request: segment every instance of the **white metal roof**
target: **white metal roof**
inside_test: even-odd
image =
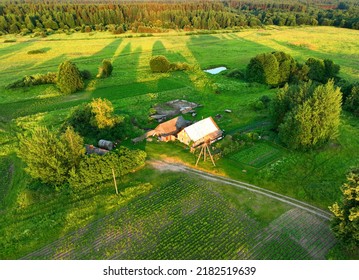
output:
[[[192,141],[196,141],[210,134],[219,130],[217,126],[211,117],[207,118],[197,122],[192,125],[187,127],[184,129]]]

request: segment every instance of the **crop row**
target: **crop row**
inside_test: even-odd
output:
[[[198,182],[187,178],[183,178],[156,189],[149,195],[138,200],[132,201],[114,213],[94,222],[81,230],[74,232],[36,252],[26,258],[65,259],[239,259],[279,259],[288,258],[305,259],[317,256],[321,249],[318,236],[314,234],[315,229],[304,225],[303,220],[311,218],[298,211],[289,211],[274,221],[265,229],[247,215],[247,213],[234,207],[224,198],[207,182]],[[310,224],[320,230],[320,235],[326,237],[325,227],[320,228],[320,222],[313,220]],[[305,247],[301,242],[304,238],[308,240]]]
[[[279,157],[280,153],[280,151],[276,149],[275,148],[263,143],[259,143],[254,146],[244,150],[242,150],[232,155],[231,154],[231,159],[238,161],[245,164],[253,166],[258,168],[272,161],[278,157]]]

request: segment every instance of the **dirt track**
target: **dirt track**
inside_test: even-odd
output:
[[[239,181],[234,180],[227,177],[216,175],[203,171],[186,166],[178,163],[174,163],[161,160],[151,160],[149,163],[150,165],[159,170],[165,171],[182,172],[190,173],[204,178],[210,180],[233,186],[239,188],[243,189],[263,195],[282,202],[306,211],[327,220],[330,220],[332,216],[329,211],[325,211],[316,207],[306,203],[287,196],[282,195],[266,189],[253,185]]]

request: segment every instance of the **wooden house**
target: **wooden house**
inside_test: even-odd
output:
[[[193,124],[185,128],[177,134],[177,139],[181,142],[192,147],[195,147],[205,142],[209,142],[211,143],[216,141],[222,138],[223,132],[219,128],[212,118],[213,117],[209,117]]]
[[[189,122],[185,120],[182,116],[180,116],[167,121],[160,124],[154,129],[147,132],[143,135],[139,137],[132,139],[133,143],[137,143],[149,137],[153,137],[156,136],[158,137],[160,141],[168,142],[169,141],[174,141],[177,139],[176,137],[178,133],[179,132],[189,124]]]
[[[172,141],[176,140],[176,137],[179,132],[188,125],[188,122],[181,116],[180,116],[167,121],[160,124],[154,129],[154,136],[158,136],[161,141],[166,141],[164,142]]]

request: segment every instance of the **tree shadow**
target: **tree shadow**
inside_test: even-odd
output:
[[[21,50],[26,48],[34,44],[34,40],[30,40],[30,41],[21,42],[13,43],[7,43],[10,45],[6,47],[1,49],[0,52],[0,58],[4,59],[8,57],[13,55]]]

